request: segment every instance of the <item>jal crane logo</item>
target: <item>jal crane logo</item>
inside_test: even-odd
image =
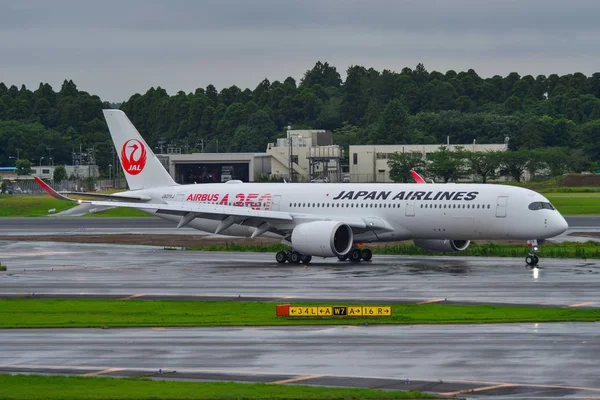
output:
[[[142,171],[146,163],[147,154],[146,149],[143,143],[136,139],[130,139],[123,145],[121,153],[121,160],[124,170],[131,175],[137,175]]]

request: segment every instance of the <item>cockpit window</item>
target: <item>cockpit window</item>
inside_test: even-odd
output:
[[[534,202],[529,205],[529,209],[532,210],[540,210],[542,209],[555,210],[554,206],[551,203],[547,202]]]

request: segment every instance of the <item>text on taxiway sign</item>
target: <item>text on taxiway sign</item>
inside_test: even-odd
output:
[[[278,315],[282,316],[299,317],[388,317],[392,316],[392,306],[288,306],[289,308],[288,313],[279,311]]]

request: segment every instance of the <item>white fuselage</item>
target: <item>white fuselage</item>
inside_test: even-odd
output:
[[[492,240],[512,240],[544,239],[564,233],[568,226],[561,214],[552,208],[529,207],[534,203],[549,204],[548,200],[537,192],[513,186],[482,184],[341,184],[312,183],[306,184],[252,183],[239,183],[232,181],[225,184],[201,184],[163,187],[137,190],[129,193],[144,194],[152,197],[152,203],[177,204],[200,203],[253,208],[259,210],[289,212],[298,222],[316,216],[333,220],[363,219],[372,229],[356,234],[354,240],[358,242],[389,241],[411,239]],[[188,225],[196,229],[213,233],[219,224],[220,220],[196,218]],[[235,236],[250,236],[255,228],[245,225],[241,221],[220,233]],[[177,222],[182,216],[151,212],[156,216]],[[281,237],[270,232],[265,235]],[[380,229],[384,223],[387,229]]]

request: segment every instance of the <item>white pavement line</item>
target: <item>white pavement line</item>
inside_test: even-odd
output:
[[[124,368],[108,368],[100,371],[90,372],[91,373],[82,374],[82,376],[96,376],[114,372],[122,371],[126,369]]]
[[[441,393],[442,395],[451,396],[468,393],[485,391],[490,390],[501,388],[517,386],[513,384],[497,384],[499,385],[488,386],[469,389],[465,389],[457,391]]]
[[[426,304],[442,302],[446,300],[447,299],[442,298],[440,299],[435,299],[419,302],[416,304]]]
[[[325,375],[308,375],[307,376],[303,376],[272,382],[274,384],[283,384],[297,382],[312,379],[318,378],[323,376]]]
[[[587,306],[593,305],[598,303],[596,302],[581,302],[583,303],[578,303],[567,306],[567,308],[571,308]]]
[[[133,294],[133,295],[119,299],[122,300],[129,300],[141,297],[145,295],[146,294]]]

